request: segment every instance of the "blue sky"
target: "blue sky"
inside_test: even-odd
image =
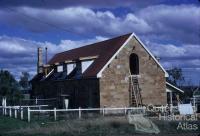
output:
[[[32,76],[36,73],[37,47],[48,47],[48,58],[51,58],[53,54],[66,50],[79,47],[91,43],[128,33],[133,32],[138,35],[154,55],[161,57],[161,63],[165,69],[169,69],[173,67],[182,67],[187,83],[195,84],[199,84],[200,80],[200,4],[198,0],[141,0],[103,0],[99,1],[95,0],[83,0],[58,0],[36,0],[0,0],[0,69],[8,69],[17,79],[22,71],[28,71]]]

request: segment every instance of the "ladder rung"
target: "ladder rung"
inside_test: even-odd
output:
[[[130,89],[130,94],[131,92],[130,97],[131,97],[130,100],[130,104],[135,106],[142,105],[142,101],[140,91],[138,79],[137,77],[131,77],[129,81],[131,81],[129,83],[131,91]]]

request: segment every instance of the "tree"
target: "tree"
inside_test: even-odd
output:
[[[18,99],[22,96],[22,95],[20,91],[19,90],[19,85],[18,83],[13,76],[14,75],[11,75],[9,71],[0,70],[0,96],[3,97],[7,97],[9,99],[13,99],[11,100]]]
[[[22,72],[22,75],[21,75],[19,83],[23,89],[28,89],[29,87],[29,78],[30,76],[28,72]]]
[[[169,75],[169,78],[168,76],[167,81],[176,86],[182,86],[183,82],[185,81],[184,78],[182,71],[182,69],[180,68],[174,67],[176,68],[173,68],[169,70],[167,70],[167,71]]]

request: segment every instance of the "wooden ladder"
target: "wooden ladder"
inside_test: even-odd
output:
[[[138,77],[136,76],[131,75],[129,81],[130,79],[129,85],[130,97],[129,101],[130,99],[130,106],[132,106],[137,107],[142,106],[142,101],[141,92],[140,92],[141,90],[139,86]]]

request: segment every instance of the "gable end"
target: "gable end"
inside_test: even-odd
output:
[[[168,77],[168,73],[166,71],[154,56],[147,48],[137,36],[133,33],[129,36],[129,37],[119,49],[110,59],[103,67],[98,73],[97,76],[99,79],[102,75],[102,73],[111,62],[118,54],[127,44],[130,40],[131,38],[135,37],[135,39],[141,44],[139,45],[143,45],[142,46],[153,59],[155,61],[165,74],[165,77]]]

